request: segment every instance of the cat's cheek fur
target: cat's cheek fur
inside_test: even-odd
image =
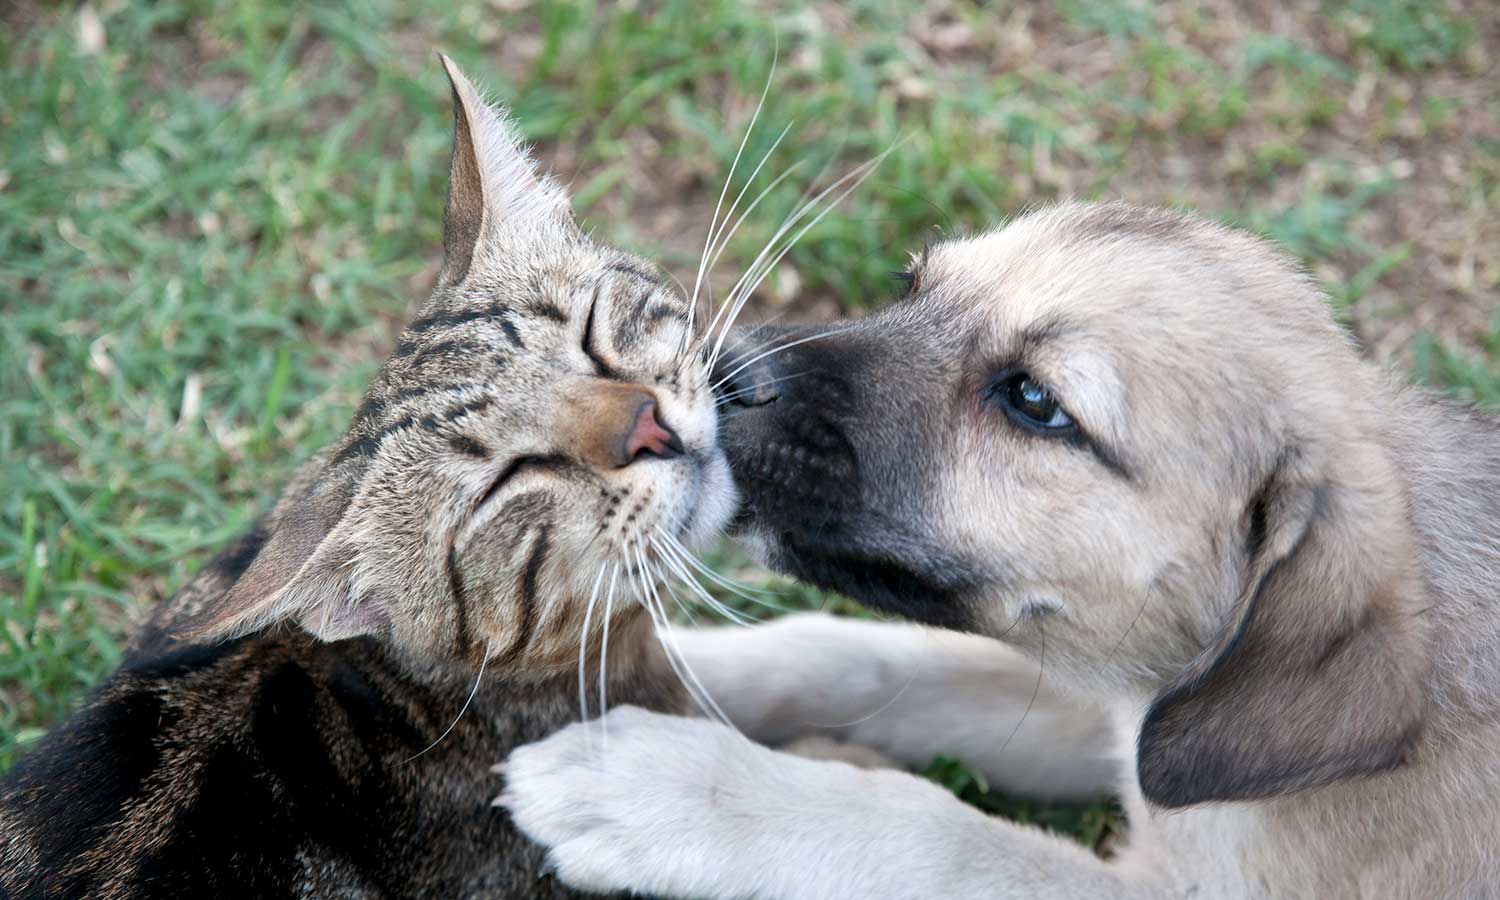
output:
[[[697,490],[684,499],[688,506],[688,516],[682,535],[683,543],[691,549],[700,549],[723,531],[736,511],[739,497],[728,464],[722,452],[717,449],[707,456],[699,468]]]

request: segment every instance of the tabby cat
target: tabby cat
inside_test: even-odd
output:
[[[444,58],[455,100],[454,144],[443,228],[444,260],[436,289],[374,380],[347,433],[302,469],[264,520],[203,568],[132,640],[121,668],[0,782],[0,896],[27,898],[305,897],[544,898],[570,894],[541,872],[542,852],[523,841],[491,801],[503,786],[489,766],[516,745],[538,739],[579,714],[578,703],[634,703],[684,713],[691,697],[652,636],[651,572],[720,530],[732,511],[734,489],[716,439],[714,401],[687,302],[644,261],[593,242],[576,226],[564,190],[538,174],[508,121]]]

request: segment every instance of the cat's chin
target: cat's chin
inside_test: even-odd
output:
[[[684,498],[682,508],[685,514],[681,516],[676,536],[691,550],[700,550],[722,533],[738,509],[739,497],[726,459],[721,451],[715,449],[701,455],[693,478]]]

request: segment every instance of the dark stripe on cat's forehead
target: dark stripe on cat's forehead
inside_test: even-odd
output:
[[[436,314],[415,320],[406,329],[408,333],[420,334],[437,328],[454,327],[472,322],[507,316],[511,314],[507,308],[497,305],[463,311]]]
[[[566,324],[569,320],[567,313],[556,304],[549,300],[536,299],[529,302],[525,305],[525,310],[533,315],[551,320],[560,324]]]
[[[487,459],[490,454],[488,448],[480,442],[466,435],[459,434],[448,438],[449,447],[458,453],[481,459]]]
[[[481,382],[424,382],[391,392],[386,399],[388,403],[394,405],[413,400],[424,399],[436,394],[452,394],[466,391],[477,392],[489,386]]]
[[[686,310],[680,307],[665,303],[659,303],[647,307],[643,316],[648,324],[653,324],[665,318],[682,316]]]
[[[627,274],[655,285],[659,285],[662,283],[660,278],[654,274],[642,268],[627,262],[617,262],[607,265],[606,270]]]
[[[330,467],[335,467],[348,460],[354,458],[371,457],[377,452],[383,436],[369,435],[363,435],[346,444],[330,461]]]
[[[423,347],[415,336],[426,335],[430,332],[455,328],[477,322],[493,322],[499,324],[508,341],[519,349],[526,349],[514,322],[516,311],[496,302],[484,307],[433,314],[417,319],[408,326],[394,353],[397,358],[411,355]],[[562,313],[553,304],[550,311],[528,307],[525,311],[551,318]],[[561,321],[567,321],[564,315]]]
[[[379,417],[386,409],[386,400],[371,394],[366,396],[354,414],[353,422],[358,423]]]
[[[379,418],[390,407],[410,400],[423,399],[436,394],[453,393],[482,390],[486,385],[476,382],[442,382],[438,383],[425,382],[392,391],[382,390],[383,386],[378,384],[363,401],[354,415],[351,425],[356,426]]]
[[[437,414],[419,414],[410,413],[395,421],[382,427],[378,432],[359,436],[343,447],[333,458],[330,464],[335,466],[348,459],[358,456],[373,456],[389,435],[418,426],[429,432],[435,432],[442,426],[470,414],[483,411],[493,405],[494,401],[492,397],[481,397],[474,400],[460,402],[450,405]]]
[[[687,304],[672,303],[672,295],[663,298],[661,283],[653,281],[651,286],[631,296],[628,302],[617,303],[610,316],[612,344],[624,352],[630,352],[666,318],[687,319]]]
[[[411,367],[418,367],[431,360],[438,359],[464,362],[467,357],[478,354],[485,349],[479,342],[471,340],[451,339],[441,341],[424,347],[416,353],[411,362]]]
[[[671,295],[663,299],[658,292],[653,290],[644,292],[636,298],[636,302],[630,314],[630,319],[637,320],[648,327],[666,318],[673,317],[686,319],[688,311],[687,305]]]
[[[509,317],[501,318],[500,324],[508,340],[519,350],[526,351],[526,346],[514,324]]]
[[[655,293],[654,287],[644,289],[630,302],[616,304],[611,314],[611,344],[622,353],[632,353],[638,346],[643,336],[646,324],[642,319],[642,315]]]

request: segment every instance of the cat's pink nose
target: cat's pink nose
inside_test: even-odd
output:
[[[645,453],[666,460],[680,455],[685,451],[679,437],[658,419],[658,408],[655,400],[647,399],[638,407],[631,430],[624,437],[622,465],[629,464]]]
[[[671,458],[685,453],[681,440],[661,419],[656,396],[651,389],[643,386],[599,379],[585,379],[571,385],[565,394],[555,423],[558,439],[578,460],[599,470],[620,469],[646,456]]]

